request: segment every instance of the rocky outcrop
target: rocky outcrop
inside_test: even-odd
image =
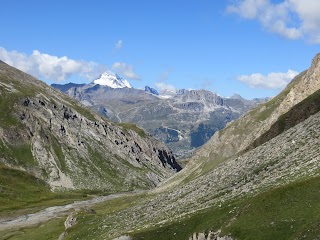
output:
[[[160,142],[154,139],[133,124],[115,124],[110,122],[50,87],[28,75],[1,62],[0,67],[0,96],[3,101],[8,103],[3,107],[3,114],[0,120],[0,161],[8,165],[21,168],[48,182],[52,188],[101,189],[111,191],[126,191],[136,189],[143,189],[153,187],[182,168],[177,164],[170,149]]]
[[[256,139],[249,147],[245,149],[246,152],[257,147],[277,136],[283,132],[291,128],[315,114],[320,111],[320,104],[319,106],[320,98],[320,89],[305,99],[301,102],[297,104],[286,113],[280,116],[276,122],[271,126],[269,130]]]
[[[77,209],[67,216],[67,217],[64,223],[65,231],[59,236],[58,240],[63,240],[68,235],[67,230],[72,227],[76,224],[77,224],[77,218],[79,214],[96,214],[96,213],[93,209],[85,208],[79,208],[81,209]]]
[[[126,236],[121,236],[117,238],[112,239],[114,240],[131,240],[133,239],[129,236],[125,235]]]
[[[234,239],[230,236],[226,236],[220,237],[220,232],[221,232],[220,230],[216,232],[210,231],[207,234],[203,232],[201,233],[194,233],[191,237],[190,235],[189,240],[232,240]]]
[[[159,95],[158,91],[155,89],[148,86],[145,86],[145,92],[150,93],[155,95]]]

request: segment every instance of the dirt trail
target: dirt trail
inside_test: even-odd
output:
[[[69,211],[73,209],[77,209],[83,207],[88,207],[98,203],[104,202],[113,199],[125,196],[131,196],[139,193],[135,192],[133,193],[119,193],[106,196],[97,197],[89,200],[81,201],[77,201],[73,203],[61,206],[57,206],[49,207],[36,213],[28,214],[23,215],[10,220],[0,220],[0,231],[2,230],[16,228],[26,227],[38,224],[49,220],[58,217],[66,215]]]

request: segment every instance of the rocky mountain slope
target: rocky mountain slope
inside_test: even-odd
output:
[[[320,131],[320,114],[318,106],[319,101],[320,55],[316,55],[311,67],[294,79],[283,92],[271,101],[258,107],[213,136],[211,140],[197,152],[187,167],[154,190],[131,205],[111,213],[101,213],[94,217],[82,215],[82,223],[68,231],[67,239],[82,237],[86,239],[109,239],[127,234],[136,239],[196,239],[213,236],[208,239],[244,239],[318,239],[320,235],[319,226],[320,215],[318,210],[320,157],[319,147]],[[85,237],[88,232],[81,227],[90,223],[94,227],[89,236]],[[261,136],[265,140],[249,148]],[[266,132],[272,132],[267,138],[263,137]]]
[[[290,110],[294,106],[315,92],[320,89],[320,56],[319,54],[313,59],[311,67],[308,70],[301,73],[293,79],[291,83],[277,96],[268,102],[257,107],[242,117],[238,120],[233,122],[221,131],[217,132],[204,146],[195,153],[191,160],[191,162],[183,172],[177,176],[181,180],[189,176],[197,176],[203,174],[210,169],[223,162],[232,156],[240,153],[249,147],[255,140],[260,138],[263,134],[267,132],[270,128],[278,119],[282,115]]]
[[[217,131],[225,127],[227,123],[239,117],[246,112],[261,103],[265,102],[268,99],[259,99],[247,100],[236,94],[230,98],[223,98],[214,93],[204,90],[178,90],[177,92],[163,93],[159,95],[154,89],[147,87],[145,91],[132,88],[124,88],[118,89],[108,86],[93,83],[83,86],[66,88],[66,85],[52,85],[66,93],[71,97],[92,108],[113,121],[120,122],[129,122],[134,123],[146,130],[152,135],[169,146],[173,150],[175,154],[183,155],[189,151],[202,145]]]
[[[109,191],[124,191],[138,189],[144,189],[152,187],[181,169],[171,152],[167,147],[147,134],[142,129],[130,124],[115,124],[110,122],[79,104],[60,92],[48,86],[42,82],[0,61],[0,106],[1,110],[0,123],[0,162],[8,167],[25,171],[49,183],[52,189],[58,188],[77,189],[97,189]]]

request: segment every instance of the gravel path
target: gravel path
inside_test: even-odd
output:
[[[89,200],[83,201],[77,201],[73,203],[61,206],[57,206],[49,207],[36,213],[28,214],[23,215],[10,220],[0,220],[0,231],[6,229],[26,227],[41,223],[49,220],[54,218],[66,215],[72,209],[77,209],[83,207],[88,207],[93,205],[99,203],[111,200],[116,198],[138,194],[138,191],[133,193],[121,193],[113,194],[106,196],[97,197]]]

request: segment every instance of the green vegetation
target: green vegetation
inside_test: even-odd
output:
[[[95,239],[105,239],[109,231],[113,230],[112,221],[108,222],[105,221],[105,217],[126,209],[131,207],[146,199],[146,194],[139,194],[141,195],[126,196],[114,199],[107,202],[95,205],[93,208],[96,212],[96,214],[86,214],[84,213],[77,216],[78,224],[67,230],[68,235],[66,236],[65,240],[82,239],[86,239],[90,240]],[[125,225],[128,220],[125,215],[123,218],[123,225]]]
[[[66,163],[65,157],[63,153],[62,149],[57,139],[53,136],[51,138],[51,146],[53,150],[57,157],[58,162],[57,163],[59,168],[64,172],[68,172],[68,169]]]
[[[9,162],[14,162],[17,164],[25,167],[34,166],[37,164],[33,157],[31,150],[31,146],[27,144],[17,145],[13,145],[8,143],[4,144],[4,142],[0,141],[0,158],[2,158],[11,161]]]
[[[0,85],[0,92],[1,96],[0,103],[1,114],[0,119],[0,126],[5,127],[15,126],[16,127],[20,127],[22,126],[18,118],[14,114],[13,108],[14,109],[16,103],[23,98],[34,97],[37,92],[38,92],[39,88],[37,88],[32,84],[23,84],[23,81],[20,81],[14,78],[11,78],[7,76],[0,74],[0,83],[2,83],[5,85]],[[11,87],[5,87],[6,85]]]
[[[101,170],[97,171],[96,170],[96,175],[100,175],[100,176],[105,178],[115,186],[119,187],[120,189],[123,185],[123,183],[119,177],[120,175],[119,171],[117,168],[113,167],[111,163],[105,159],[106,157],[107,156],[102,156],[99,150],[100,149],[93,149],[88,145],[87,145],[89,156],[90,161],[92,161],[96,167],[97,167]],[[87,168],[85,167],[85,165],[83,169]]]
[[[0,126],[3,127],[11,127],[9,126],[21,127],[21,124],[17,117],[12,114],[15,102],[17,102],[21,94],[17,93],[13,93],[7,94],[8,89],[7,91],[3,86],[0,85],[0,95],[1,93],[0,106],[1,111],[0,120]],[[2,82],[3,78],[4,77],[0,76],[0,82]]]
[[[122,128],[125,133],[129,130],[128,129],[135,131],[139,136],[144,138],[145,136],[146,138],[146,134],[145,131],[134,124],[128,123],[119,123],[118,126],[122,127]]]
[[[179,220],[172,221],[146,230],[137,230],[128,234],[135,240],[169,240],[183,240],[187,239],[194,233],[222,230],[221,235],[230,235],[237,239],[253,239],[257,240],[272,239],[318,239],[320,235],[320,190],[320,176],[317,177],[289,184],[252,197],[247,197],[232,201],[223,203],[221,207],[215,206],[209,209],[203,210]],[[144,193],[137,196],[126,196],[108,201],[94,206],[95,214],[80,213],[77,217],[79,222],[69,230],[66,239],[106,239],[108,232],[113,229],[112,216],[139,203],[147,197]],[[55,219],[34,228],[30,228],[2,232],[2,236],[6,236],[11,239],[41,239],[41,234],[45,234],[46,238],[42,239],[56,239],[63,231],[63,219]],[[126,221],[130,221],[123,215],[123,225]]]
[[[11,96],[5,95],[3,96],[1,96],[0,105],[1,112],[0,119],[0,126],[5,127],[15,126],[19,126],[20,124],[20,123],[16,117],[12,114],[15,100],[15,98]],[[2,90],[0,87],[0,92],[1,94]]]
[[[43,181],[25,172],[7,167],[0,163],[0,216],[11,216],[24,214],[24,213],[37,211],[46,207],[66,204],[74,201],[75,200],[83,200],[86,193],[85,191],[77,192],[51,192],[49,186]]]
[[[64,231],[64,218],[61,218],[57,219],[53,219],[49,221],[31,228],[23,228],[15,230],[16,229],[1,231],[0,234],[0,240],[4,240],[8,239],[13,240],[23,240],[27,239],[34,240],[57,240],[59,237]]]
[[[184,219],[167,224],[163,226],[153,228],[146,231],[136,232],[130,234],[134,240],[147,240],[151,239],[156,240],[168,240],[166,239],[175,240],[184,240],[188,239],[193,233],[198,232],[208,232],[208,229],[219,229],[221,225],[225,224],[230,220],[231,214],[228,213],[233,210],[231,206],[224,207],[208,211],[202,212],[197,213],[196,215],[190,216]]]
[[[257,240],[272,239],[319,239],[320,235],[320,190],[320,176],[314,178],[289,184],[258,195],[250,198],[249,197],[223,204],[221,208],[215,207],[180,220],[163,226],[131,234],[135,240],[145,239],[164,240],[168,239],[177,240],[183,240],[187,239],[195,232],[204,232],[208,233],[211,230],[215,231],[222,229],[221,235],[230,235],[238,239],[253,239]]]

